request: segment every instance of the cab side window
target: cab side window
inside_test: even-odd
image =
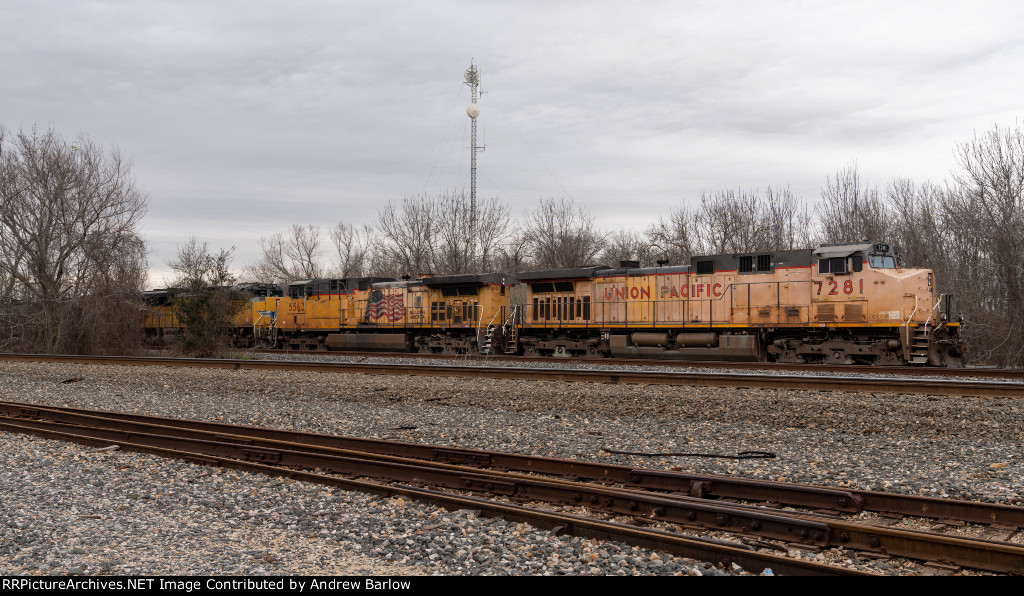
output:
[[[847,257],[835,257],[833,258],[819,258],[819,274],[839,274],[848,272],[847,265]]]

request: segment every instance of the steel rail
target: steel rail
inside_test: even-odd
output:
[[[414,464],[279,448],[259,447],[227,441],[220,435],[212,440],[195,437],[179,437],[153,432],[129,431],[74,425],[41,420],[20,420],[0,417],[0,428],[9,424],[24,428],[72,433],[112,443],[130,443],[200,453],[204,455],[310,470],[318,469],[338,474],[359,476],[459,490],[484,492],[513,498],[587,507],[607,512],[711,529],[746,533],[772,539],[801,543],[819,547],[829,547],[830,527],[821,521],[791,518],[774,512],[743,510],[693,500],[685,503],[674,499],[633,492],[625,495],[613,489],[580,484],[572,485],[540,479],[508,478],[500,475]]]
[[[772,375],[729,373],[711,373],[542,368],[382,364],[294,361],[257,361],[253,360],[94,356],[0,354],[0,360],[92,364],[136,365],[242,369],[283,370],[342,373],[495,378],[504,379],[625,384],[762,388],[816,391],[838,391],[1016,398],[1024,398],[1024,383],[1014,382],[933,380],[817,375]]]
[[[255,462],[248,462],[129,442],[118,443],[120,449],[185,460],[191,463],[284,477],[389,497],[400,496],[445,508],[478,510],[484,517],[501,517],[511,522],[528,523],[538,528],[550,530],[557,535],[567,534],[575,536],[622,542],[671,554],[726,565],[735,564],[758,573],[769,568],[779,574],[822,576],[875,576],[879,574],[758,552],[744,545],[683,536],[673,533],[535,509],[406,485],[387,485],[297,470]],[[6,422],[1,425],[4,430],[93,446],[108,446],[110,441],[73,433],[39,429]]]
[[[853,489],[804,485],[722,476],[647,469],[626,466],[470,449],[263,428],[230,424],[14,402],[0,401],[0,413],[12,417],[38,419],[44,416],[70,424],[86,424],[95,416],[157,426],[166,429],[198,430],[226,436],[226,440],[246,439],[273,441],[285,444],[324,447],[340,452],[362,452],[446,463],[587,479],[646,489],[685,494],[699,498],[731,498],[837,511],[850,514],[864,511],[1024,529],[1024,507]]]
[[[138,429],[129,430],[68,425],[62,422],[0,418],[0,423],[45,431],[62,430],[114,443],[127,442],[171,449],[194,451],[207,455],[298,468],[327,470],[335,473],[386,479],[393,482],[411,482],[462,490],[485,492],[523,500],[536,500],[565,505],[580,505],[605,512],[679,524],[685,526],[755,535],[764,538],[814,545],[821,548],[840,547],[1004,573],[1024,574],[1024,547],[1002,542],[953,537],[932,533],[870,526],[807,514],[784,514],[731,504],[721,505],[698,501],[586,485],[496,474],[487,474],[455,468],[368,459],[361,453],[353,457],[286,448],[292,445],[257,446],[222,435],[212,435],[198,431],[188,431],[200,437],[187,437],[158,434],[169,430],[159,426],[137,423]],[[91,424],[107,426],[107,419],[92,417]],[[128,423],[114,419],[115,427]]]
[[[547,356],[533,356],[411,353],[399,352],[364,352],[317,350],[280,350],[258,349],[249,353],[276,354],[305,354],[317,356],[327,355],[353,358],[373,358],[378,357],[421,359],[431,358],[473,362],[565,362],[623,366],[689,368],[708,368],[776,371],[802,371],[820,373],[857,373],[920,376],[944,376],[948,377],[1024,379],[1024,369],[1015,369],[984,367],[953,368],[918,366],[842,365],[826,363],[795,363],[728,361],[715,361],[621,358],[571,358]]]

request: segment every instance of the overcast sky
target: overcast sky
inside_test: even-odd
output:
[[[258,239],[299,224],[374,223],[378,207],[391,200],[469,187],[469,92],[462,75],[473,59],[482,72],[478,194],[503,198],[518,216],[544,197],[568,197],[587,206],[602,229],[643,229],[681,203],[698,201],[701,191],[788,186],[804,199],[815,200],[826,177],[856,161],[863,179],[881,187],[897,176],[942,182],[954,167],[953,146],[995,125],[1016,126],[1024,110],[1024,2],[778,1],[525,1],[507,2],[175,1],[89,2],[4,0],[0,5],[0,123],[10,129],[53,128],[70,138],[82,133],[133,158],[138,184],[150,197],[143,231],[151,247],[152,286],[161,285],[167,262],[192,234],[216,248],[236,246],[236,268],[258,259]]]

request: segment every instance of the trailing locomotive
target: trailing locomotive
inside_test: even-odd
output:
[[[252,345],[254,331],[261,326],[267,326],[276,314],[277,297],[283,296],[281,288],[277,284],[246,283],[236,286],[242,296],[248,297],[248,301],[235,302],[236,312],[232,320],[229,339],[233,345],[244,346]],[[143,314],[142,326],[145,342],[152,345],[168,344],[179,331],[181,326],[174,308],[174,300],[179,299],[188,299],[189,295],[184,290],[177,288],[143,291],[143,298],[148,308]]]
[[[235,338],[239,344],[302,350],[367,350],[436,353],[520,354],[594,358],[615,357],[704,360],[729,360],[962,366],[964,350],[952,295],[935,295],[932,271],[901,267],[895,247],[880,243],[824,245],[814,250],[770,251],[694,257],[688,265],[644,268],[626,261],[619,267],[593,266],[527,271],[513,277],[498,273],[439,276],[400,281],[388,278],[313,279],[291,283],[283,296],[254,296],[248,310],[236,318]],[[146,327],[174,325],[165,313],[147,319]],[[524,283],[525,302],[513,302],[511,288]],[[147,329],[151,335],[165,334],[168,329]]]
[[[518,284],[513,277],[497,273],[439,276],[424,276],[419,279],[399,281],[389,278],[316,279],[294,282],[288,286],[287,295],[277,303],[276,317],[253,330],[254,335],[262,346],[295,349],[366,350],[444,353],[464,353],[485,348],[484,335],[479,332],[495,321],[503,321],[508,317],[509,287]]]

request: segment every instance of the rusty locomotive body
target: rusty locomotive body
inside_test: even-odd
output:
[[[526,271],[514,277],[498,273],[439,276],[403,281],[381,278],[321,279],[291,283],[282,297],[254,297],[249,314],[240,315],[236,337],[240,343],[294,349],[368,350],[443,353],[517,354],[592,358],[615,357],[704,360],[730,360],[963,366],[961,323],[952,296],[936,294],[932,271],[901,267],[895,248],[878,242],[820,246],[814,250],[769,251],[695,257],[688,265],[642,268],[627,262],[618,268],[594,266]],[[512,287],[525,285],[525,300],[512,300]]]
[[[908,363],[960,367],[964,361],[959,321],[950,295],[936,295],[932,271],[899,267],[897,251],[884,243],[825,245],[815,250],[771,251],[695,257],[689,265],[672,267],[590,267],[524,272],[517,277],[529,286],[524,308],[520,341],[526,353],[706,360],[859,363],[891,365]]]

